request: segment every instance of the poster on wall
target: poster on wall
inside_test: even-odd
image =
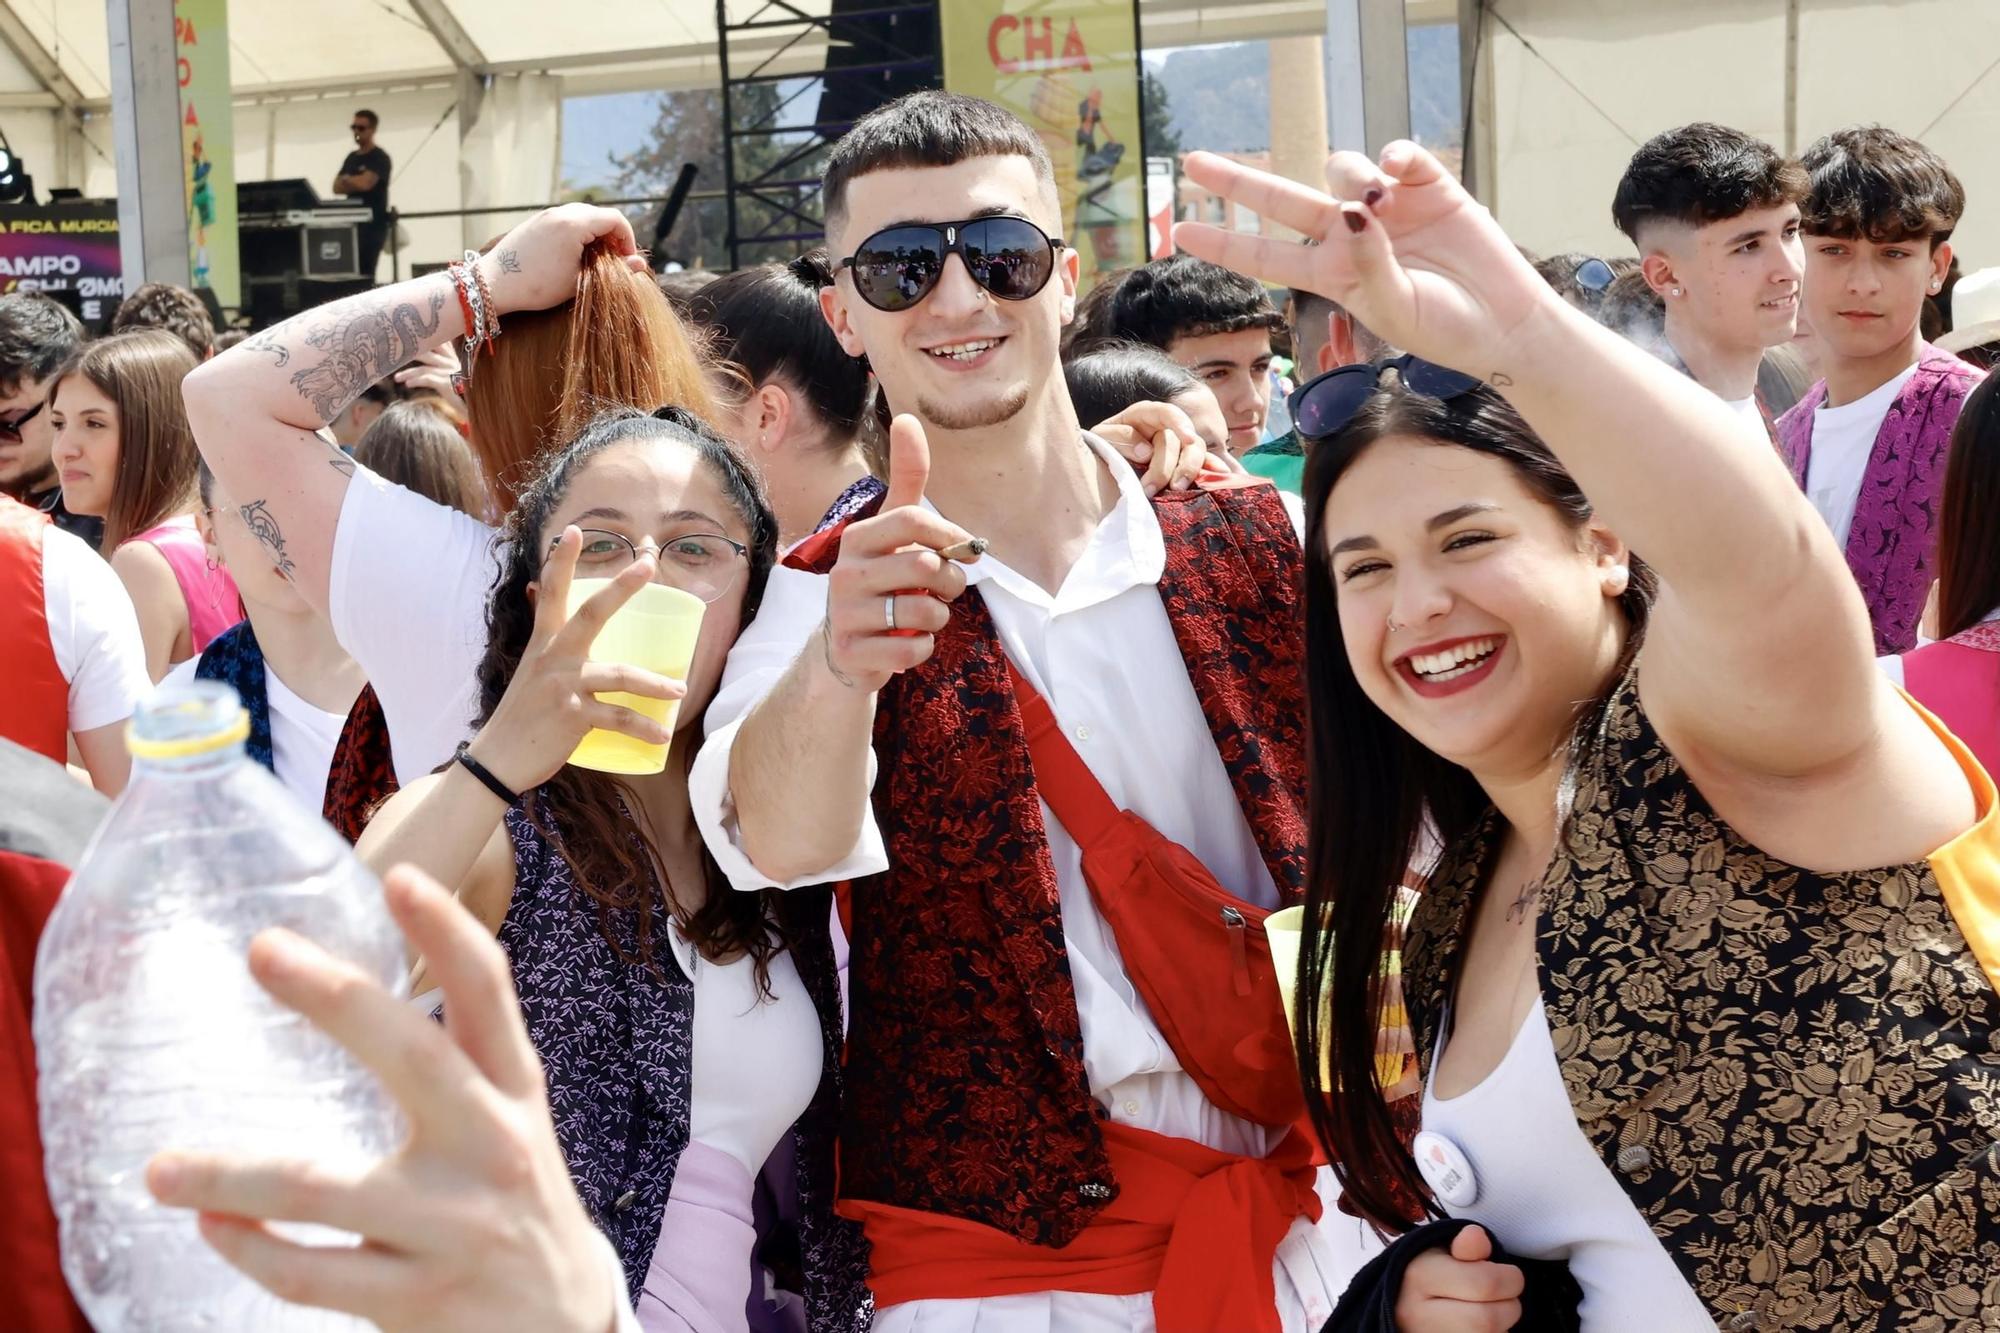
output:
[[[187,202],[191,285],[212,288],[221,306],[240,306],[237,214],[227,22],[227,0],[175,0],[175,27],[184,170],[184,196]]]
[[[1081,255],[1080,289],[1087,290],[1102,273],[1142,263],[1148,258],[1141,131],[1140,49],[1134,0],[954,0],[940,7],[945,86],[952,91],[991,100],[1014,112],[1040,134],[1053,160],[1062,212],[1063,239]]]
[[[48,206],[0,205],[0,293],[42,291],[66,305],[95,333],[103,330],[122,299],[123,287],[116,202],[94,202]]]

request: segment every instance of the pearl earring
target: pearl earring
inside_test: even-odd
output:
[[[1670,289],[1670,295],[1677,298],[1683,295],[1683,289],[1677,286]]]

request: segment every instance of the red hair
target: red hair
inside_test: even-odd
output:
[[[501,513],[509,512],[543,455],[574,437],[601,408],[624,405],[647,411],[671,404],[712,423],[716,406],[696,342],[648,273],[633,271],[607,243],[598,242],[584,252],[575,299],[552,310],[510,314],[489,354],[477,357],[466,396],[472,446]]]

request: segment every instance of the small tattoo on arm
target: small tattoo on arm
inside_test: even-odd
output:
[[[1490,382],[1494,387],[1501,388],[1512,387],[1514,383],[1512,377],[1503,372],[1495,372],[1490,378]]]
[[[286,552],[284,536],[265,500],[259,499],[240,506],[239,513],[246,527],[270,553],[274,563],[282,575],[290,579],[295,567]]]
[[[498,252],[497,259],[502,273],[517,274],[522,271],[516,252],[510,248]]]
[[[328,465],[336,471],[350,478],[355,475],[356,465],[353,459],[343,453],[328,459]]]
[[[274,336],[276,330],[267,330],[245,341],[242,345],[245,350],[255,352],[269,354],[274,358],[274,368],[282,369],[288,364],[291,356],[290,350]]]

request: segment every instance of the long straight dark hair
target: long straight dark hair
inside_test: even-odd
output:
[[[1938,532],[1937,570],[1939,586],[1937,638],[1949,638],[1979,623],[2000,605],[2000,386],[2000,374],[1993,374],[1979,384],[1965,400],[1953,430],[1942,494]]]
[[[1497,457],[1513,468],[1525,487],[1579,531],[1591,517],[1590,505],[1562,466],[1508,403],[1484,388],[1444,401],[1409,391],[1392,380],[1377,392],[1338,435],[1310,442],[1302,492],[1308,521],[1305,569],[1309,744],[1309,849],[1296,1010],[1300,1074],[1307,1089],[1322,1087],[1322,1070],[1331,1069],[1335,1093],[1307,1098],[1312,1124],[1328,1150],[1347,1199],[1378,1227],[1398,1232],[1419,1222],[1405,1201],[1420,1200],[1434,1212],[1429,1191],[1396,1135],[1375,1065],[1383,1011],[1384,951],[1395,895],[1416,855],[1427,814],[1447,848],[1475,829],[1489,803],[1470,772],[1425,748],[1369,699],[1349,664],[1323,528],[1327,500],[1347,469],[1374,443],[1387,436],[1413,437]],[[1625,662],[1638,647],[1655,586],[1651,572],[1635,557],[1621,605],[1630,625]]]

